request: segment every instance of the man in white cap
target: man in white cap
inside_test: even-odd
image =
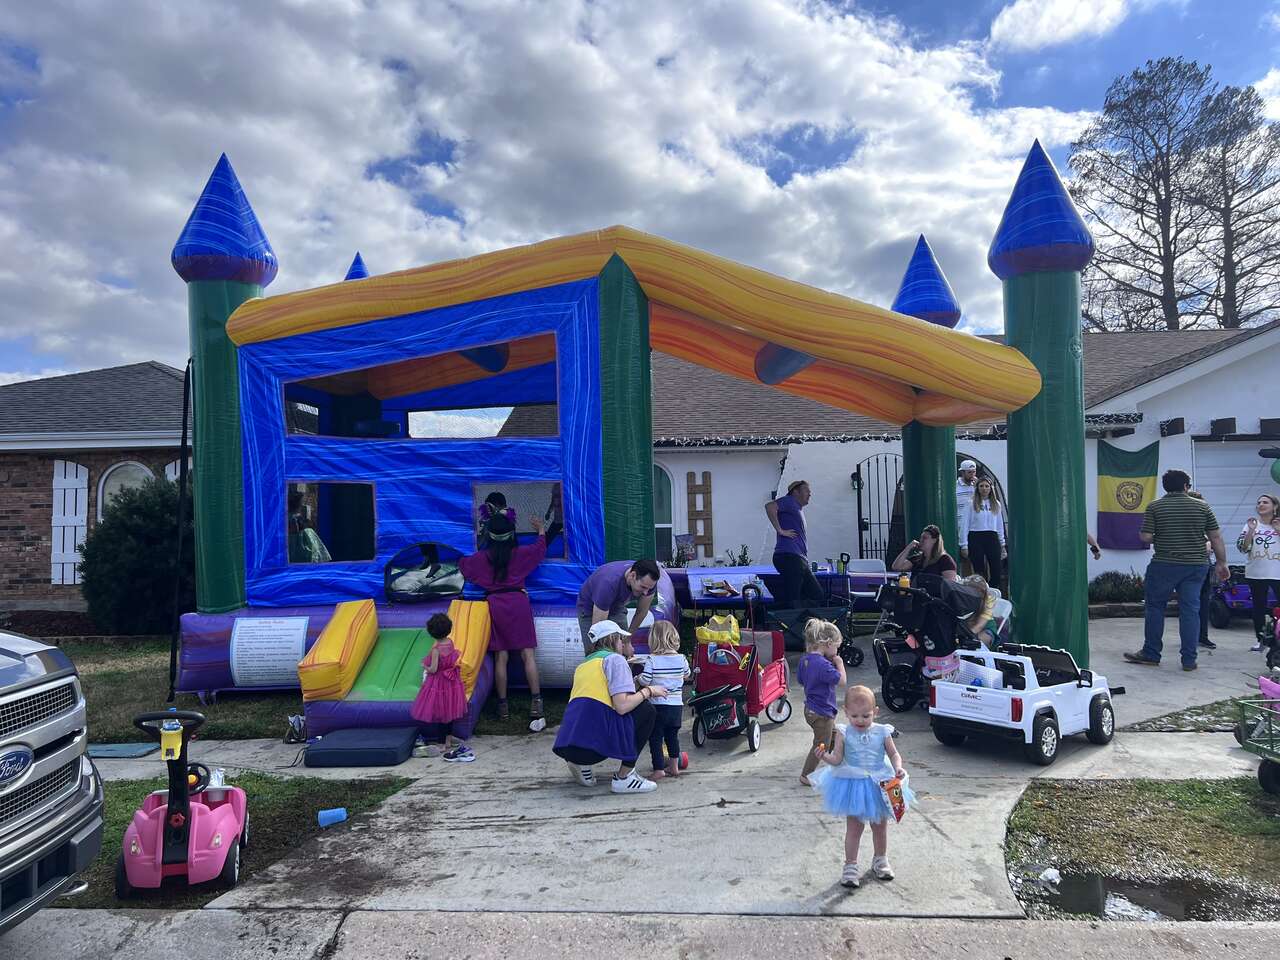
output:
[[[959,466],[959,474],[956,482],[957,530],[965,530],[964,519],[968,510],[972,510],[977,481],[977,463],[971,459],[964,459]],[[966,575],[971,574],[972,570],[969,563],[967,543],[965,537],[961,534],[957,543]]]

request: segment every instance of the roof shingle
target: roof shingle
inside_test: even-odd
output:
[[[0,435],[80,432],[97,433],[128,433],[181,430],[183,372],[156,361],[140,363],[16,383],[0,386]]]

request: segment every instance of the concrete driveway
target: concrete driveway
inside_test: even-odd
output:
[[[890,833],[890,851],[899,879],[847,892],[836,883],[842,861],[843,822],[822,812],[819,800],[796,779],[810,738],[793,689],[794,718],[785,725],[765,725],[762,749],[751,755],[743,737],[692,750],[692,769],[645,797],[614,797],[604,776],[595,789],[580,788],[550,751],[551,737],[485,738],[475,742],[479,760],[466,766],[421,759],[397,770],[420,779],[372,814],[300,847],[296,854],[215,902],[215,906],[404,910],[483,910],[1006,918],[1023,916],[1007,882],[1003,852],[1005,821],[1030,778],[1224,777],[1252,773],[1256,763],[1226,734],[1120,733],[1110,747],[1094,747],[1081,736],[1069,739],[1052,768],[1029,766],[1015,747],[990,742],[945,749],[932,738],[924,710],[880,718],[895,724],[920,805]],[[1135,644],[1136,621],[1094,621],[1093,667],[1130,690],[1116,705],[1121,725],[1183,706],[1245,693],[1245,666],[1258,658],[1231,634],[1197,673],[1126,665],[1119,654]],[[876,685],[870,659],[850,679]],[[863,868],[870,860],[869,837],[864,838]]]

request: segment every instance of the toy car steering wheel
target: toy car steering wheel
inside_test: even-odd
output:
[[[133,720],[134,725],[153,740],[159,742],[161,733],[159,725],[165,721],[176,720],[182,725],[185,734],[188,730],[193,732],[205,723],[206,719],[204,715],[195,711],[154,711],[136,716]]]
[[[208,788],[212,774],[210,769],[206,764],[199,762],[190,762],[187,768],[189,793],[193,794],[202,792]],[[190,782],[193,775],[196,779],[194,783]]]

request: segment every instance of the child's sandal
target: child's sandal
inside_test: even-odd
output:
[[[510,715],[508,702],[505,698],[498,701],[498,720],[508,720]]]

